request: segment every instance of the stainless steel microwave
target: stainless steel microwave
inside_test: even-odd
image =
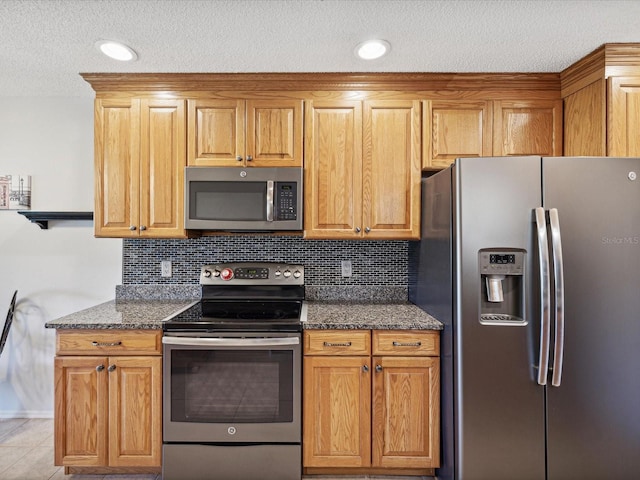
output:
[[[242,231],[294,231],[303,229],[303,169],[298,167],[264,168],[210,167],[185,167],[185,228],[201,230]]]

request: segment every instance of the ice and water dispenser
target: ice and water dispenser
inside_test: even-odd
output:
[[[480,250],[478,255],[479,265],[481,297],[480,308],[480,323],[488,325],[526,325],[524,310],[524,279],[525,251],[520,249],[503,249],[489,248]]]

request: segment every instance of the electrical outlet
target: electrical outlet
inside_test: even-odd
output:
[[[341,260],[342,277],[351,277],[352,275],[352,265],[350,260]]]
[[[164,277],[171,277],[172,275],[172,265],[171,261],[165,260],[161,262],[161,276]]]

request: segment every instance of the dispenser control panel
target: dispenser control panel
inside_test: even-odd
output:
[[[522,252],[510,252],[488,251],[481,251],[480,256],[480,273],[483,275],[523,275],[524,253]]]

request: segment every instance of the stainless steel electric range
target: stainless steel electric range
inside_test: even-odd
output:
[[[299,480],[301,476],[301,349],[302,323],[306,318],[306,306],[304,302],[304,268],[300,265],[273,263],[229,263],[203,266],[201,272],[202,300],[189,308],[163,323],[163,480],[223,479],[228,480]]]

